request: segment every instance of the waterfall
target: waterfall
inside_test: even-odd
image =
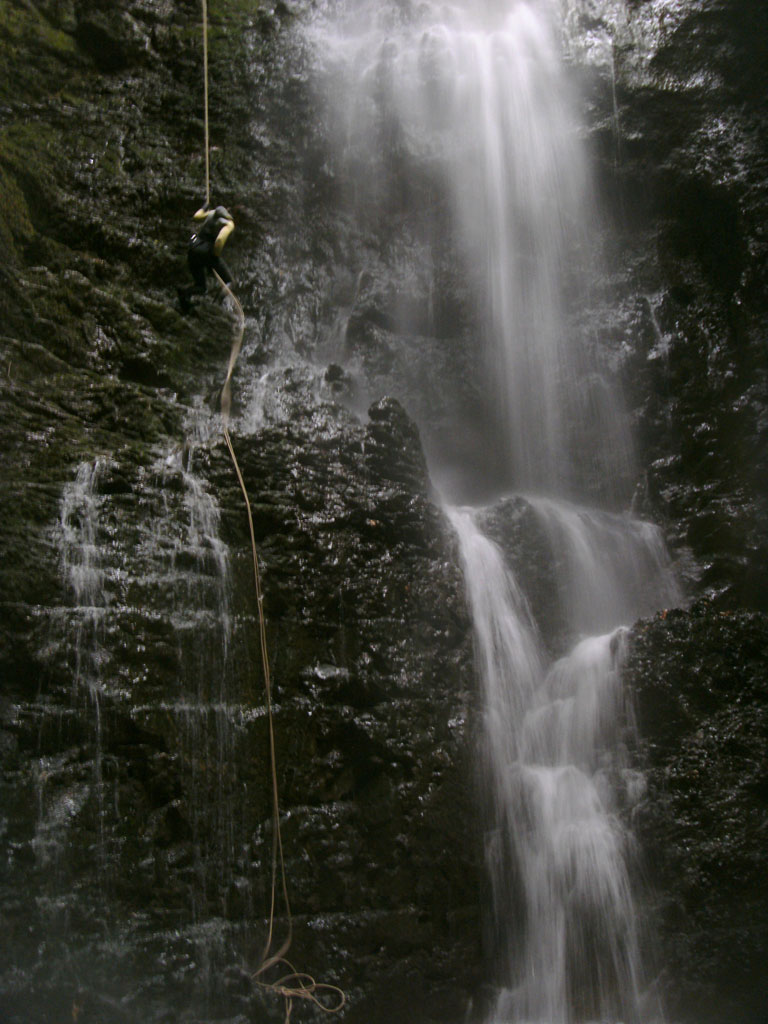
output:
[[[544,498],[528,497],[529,502],[545,532],[558,567],[564,618],[574,632],[581,635],[607,631],[622,623],[630,623],[640,616],[653,614],[659,607],[675,606],[680,602],[681,594],[671,569],[661,530],[654,524],[622,515],[577,506],[571,503]]]
[[[483,689],[484,773],[491,791],[487,853],[500,951],[500,990],[491,1020],[556,1024],[593,1020],[645,1022],[656,1019],[644,1003],[636,911],[627,863],[632,842],[617,816],[619,805],[631,806],[638,793],[637,777],[624,761],[624,733],[631,729],[631,715],[624,706],[620,680],[625,631],[620,622],[631,605],[631,588],[624,588],[622,602],[606,603],[617,591],[626,566],[644,561],[654,569],[641,577],[661,597],[679,599],[672,574],[657,547],[658,535],[649,525],[608,517],[608,529],[591,513],[551,501],[538,505],[550,522],[553,558],[567,543],[569,562],[562,566],[559,590],[570,613],[568,624],[594,622],[609,631],[583,637],[565,655],[548,665],[528,603],[501,549],[482,532],[471,509],[446,509],[457,536],[474,624],[478,670]],[[573,593],[582,595],[583,606],[572,601]]]
[[[101,561],[98,539],[101,502],[98,487],[104,468],[102,460],[97,459],[92,463],[86,462],[77,467],[75,480],[65,486],[61,500],[60,529],[61,573],[70,587],[78,621],[75,636],[75,685],[84,685],[96,704],[100,687],[98,664],[102,647],[100,637],[102,621],[107,603],[104,568]]]
[[[559,656],[552,660],[528,598],[505,553],[481,528],[482,512],[448,505],[445,510],[458,539],[474,633],[477,669],[482,691],[482,763],[488,786],[487,864],[491,879],[496,968],[492,1024],[584,1024],[591,1021],[650,1023],[659,1013],[645,989],[630,867],[632,843],[619,815],[638,796],[638,775],[626,764],[625,741],[633,718],[624,701],[620,678],[626,628],[640,616],[681,600],[660,532],[653,524],[575,503],[586,495],[620,507],[632,476],[632,444],[617,386],[596,348],[573,329],[591,250],[590,223],[596,217],[571,85],[560,54],[559,5],[541,0],[467,2],[337,5],[314,29],[326,93],[336,114],[334,139],[340,164],[353,183],[357,210],[388,215],[402,203],[409,173],[416,168],[448,196],[456,256],[461,262],[474,306],[477,370],[485,408],[483,422],[495,432],[483,442],[504,451],[495,494],[512,488],[524,498],[548,548],[562,621]],[[430,470],[441,483],[441,466],[431,463]]]
[[[543,0],[468,1],[455,3],[352,4],[316,28],[316,45],[335,116],[335,141],[344,167],[354,180],[359,207],[391,210],[394,192],[400,199],[414,168],[432,175],[434,192],[448,192],[457,253],[476,305],[478,381],[495,434],[493,443],[504,451],[499,472],[516,487],[547,493],[578,492],[577,469],[589,455],[606,488],[631,473],[631,439],[601,356],[587,344],[578,343],[568,316],[568,300],[583,287],[582,274],[593,259],[589,227],[595,212],[571,86],[562,67],[556,4]]]

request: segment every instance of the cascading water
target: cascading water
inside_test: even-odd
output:
[[[484,690],[485,773],[491,785],[492,822],[487,847],[500,952],[501,987],[491,1020],[559,1024],[577,1021],[651,1021],[659,1018],[642,987],[637,918],[627,861],[631,842],[616,813],[620,804],[631,806],[638,794],[638,778],[623,761],[623,733],[630,728],[631,716],[624,707],[620,679],[624,632],[619,623],[632,621],[643,608],[639,602],[630,613],[633,583],[668,600],[680,599],[669,568],[658,550],[658,535],[650,525],[611,517],[609,530],[599,531],[591,512],[579,518],[575,509],[549,501],[543,507],[549,519],[559,519],[553,534],[553,558],[567,533],[569,561],[560,565],[559,592],[566,605],[568,626],[600,627],[611,632],[583,637],[567,654],[548,665],[528,605],[500,548],[483,535],[471,510],[447,509],[458,538],[474,623],[479,672]],[[653,569],[624,579],[627,567],[641,557]],[[623,595],[611,615],[605,599],[616,593]],[[598,537],[611,546],[597,553],[594,544]],[[572,594],[580,593],[583,604],[572,605]]]
[[[661,531],[652,523],[548,498],[528,497],[528,501],[546,535],[558,567],[563,617],[575,635],[587,635],[610,630],[622,623],[630,623],[640,616],[652,614],[657,608],[676,605],[680,599],[680,592],[669,567],[669,561]]]
[[[119,509],[127,469],[116,457],[80,464],[73,480],[64,487],[55,538],[60,550],[60,574],[70,601],[55,612],[49,647],[50,663],[70,665],[75,688],[61,697],[73,707],[58,709],[61,716],[88,723],[79,748],[60,757],[41,756],[35,777],[38,818],[33,847],[39,869],[45,872],[46,901],[40,903],[50,950],[60,947],[66,957],[73,934],[72,914],[83,920],[92,945],[72,955],[74,972],[97,990],[108,994],[112,977],[138,956],[189,963],[197,1001],[214,999],[222,988],[221,966],[252,908],[245,825],[245,782],[237,775],[244,724],[241,696],[232,692],[229,662],[232,627],[228,549],[219,536],[219,503],[193,467],[208,433],[192,412],[185,449],[159,455],[154,465],[141,470],[128,515]],[[120,766],[121,747],[153,735],[162,737],[146,754],[174,764],[177,775],[138,836],[124,815],[127,783]],[[165,896],[167,932],[149,927],[141,914],[126,913],[120,897],[124,870],[147,872],[147,885],[162,885],[162,849],[173,839],[185,848],[184,884]],[[163,652],[149,671],[141,644],[122,660],[114,657],[116,635],[154,634]],[[149,845],[154,831],[159,836],[160,862],[148,856],[137,870],[130,859],[135,844]],[[78,874],[83,857],[93,868],[84,882]],[[55,704],[40,713],[51,717]]]
[[[227,664],[231,634],[229,552],[219,535],[219,504],[194,471],[195,445],[207,441],[211,423],[199,423],[193,418],[187,425],[187,444],[184,451],[161,459],[155,469],[163,478],[180,481],[186,529],[179,535],[178,509],[175,516],[167,509],[167,516],[157,521],[154,542],[158,550],[166,552],[171,620],[176,638],[180,672],[180,692],[162,705],[177,724],[186,793],[186,811],[192,835],[199,885],[191,888],[194,921],[204,918],[212,865],[222,880],[229,884],[234,856],[234,815],[231,773],[241,708],[227,691]]]
[[[98,674],[95,670],[100,644],[98,640],[99,626],[106,604],[103,569],[101,565],[97,537],[99,529],[99,504],[98,484],[104,468],[103,462],[97,459],[92,463],[83,463],[78,468],[75,480],[66,486],[62,497],[60,522],[61,538],[61,571],[71,588],[73,599],[81,621],[76,633],[75,648],[75,684],[85,683],[92,694],[98,690]]]
[[[588,451],[606,487],[627,477],[632,445],[619,408],[596,354],[573,342],[566,306],[569,292],[580,289],[580,274],[591,260],[588,227],[594,213],[585,158],[561,57],[555,18],[556,5],[545,0],[489,0],[485,3],[352,5],[316,29],[317,46],[338,120],[336,143],[355,181],[359,205],[391,204],[391,193],[407,186],[393,181],[409,174],[409,161],[430,168],[436,190],[447,189],[463,272],[474,293],[481,344],[476,358],[487,407],[504,452],[499,471],[505,483],[547,493],[578,492],[581,483],[573,473]],[[596,433],[611,437],[611,444],[596,447],[592,440]],[[440,477],[441,467],[433,464],[433,475]]]
[[[558,657],[551,663],[524,593],[500,547],[482,533],[480,511],[446,507],[458,538],[475,633],[476,658],[483,689],[483,759],[490,790],[487,853],[492,888],[498,975],[491,1021],[521,1024],[575,1024],[590,1021],[652,1022],[660,1013],[645,991],[629,866],[631,842],[617,811],[638,795],[638,776],[623,762],[623,736],[632,721],[619,686],[625,630],[637,617],[680,600],[660,534],[654,526],[561,500],[598,491],[614,505],[631,477],[631,441],[610,376],[579,338],[571,337],[567,312],[576,299],[579,264],[587,263],[590,209],[587,169],[557,42],[556,5],[523,0],[489,0],[485,3],[360,5],[336,13],[315,31],[337,115],[339,156],[356,184],[357,203],[386,207],[407,162],[424,167],[449,192],[458,252],[474,294],[486,400],[506,454],[498,485],[541,496],[525,498],[550,552],[563,626]],[[434,478],[441,480],[441,465],[431,465]]]

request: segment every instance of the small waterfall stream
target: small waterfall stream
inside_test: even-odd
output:
[[[222,987],[221,964],[227,961],[234,936],[252,914],[245,817],[245,783],[237,774],[245,726],[240,693],[234,693],[228,666],[233,625],[228,549],[219,535],[219,504],[194,465],[209,430],[192,409],[185,449],[159,453],[153,465],[142,468],[129,515],[120,515],[121,474],[131,471],[116,457],[81,464],[63,492],[55,535],[60,551],[60,575],[70,602],[56,612],[52,625],[51,658],[69,663],[74,683],[69,699],[78,712],[84,701],[87,736],[76,758],[89,768],[41,757],[37,774],[38,825],[33,846],[40,869],[52,869],[47,882],[49,943],[60,942],[66,956],[75,913],[88,922],[93,933],[91,954],[72,968],[98,992],[109,993],[111,976],[99,974],[105,959],[119,978],[121,965],[152,956],[160,966],[170,957],[193,976],[198,999],[205,1005]],[[124,816],[122,793],[133,784],[121,774],[120,744],[142,742],[157,735],[146,754],[175,766],[137,836]],[[149,887],[165,885],[164,849],[173,843],[187,851],[178,867],[183,884],[165,893],[164,932],[148,925],[142,914],[124,914],[121,870],[142,872]],[[118,663],[113,638],[136,633],[154,636],[162,653],[150,666],[141,643]],[[94,862],[94,883],[79,881],[79,858]],[[134,847],[149,851],[137,868]]]
[[[102,563],[99,538],[101,498],[98,487],[107,464],[101,458],[89,463],[82,463],[77,470],[75,480],[65,487],[61,500],[60,527],[61,574],[70,587],[74,604],[74,700],[81,700],[84,693],[90,705],[93,727],[93,778],[92,785],[97,807],[98,836],[98,866],[102,877],[106,871],[107,857],[105,842],[105,798],[102,768],[103,754],[102,694],[104,661],[107,656],[103,638],[108,601],[105,567]],[[41,789],[40,800],[41,812],[44,803]],[[55,815],[57,824],[61,824],[61,815]]]
[[[218,502],[195,471],[196,445],[206,443],[211,426],[193,421],[187,424],[187,444],[184,451],[159,460],[156,469],[162,479],[179,482],[183,509],[166,508],[166,516],[156,520],[158,550],[165,551],[171,617],[180,668],[179,691],[161,705],[176,725],[185,791],[185,816],[191,831],[197,881],[190,889],[194,922],[206,919],[212,878],[230,884],[235,854],[235,808],[233,804],[234,751],[241,709],[228,688],[228,662],[232,631],[229,552],[219,533],[220,512]],[[179,533],[179,511],[185,520],[183,532]]]

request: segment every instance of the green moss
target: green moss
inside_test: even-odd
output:
[[[14,123],[0,133],[0,165],[4,164],[14,174],[17,184],[23,187],[25,181],[33,182],[37,190],[50,186],[53,180],[53,171],[57,157],[61,150],[58,132],[51,126],[37,120]]]
[[[209,45],[213,46],[212,59],[224,54],[224,47],[240,45],[242,33],[249,30],[264,31],[265,20],[274,21],[273,17],[258,0],[208,0],[208,25]]]
[[[12,103],[19,94],[42,99],[49,97],[71,76],[73,67],[80,62],[77,46],[72,36],[52,24],[30,5],[21,10],[4,3],[0,20],[0,64],[13,68],[15,73],[3,77],[0,83],[0,97]]]
[[[29,211],[24,195],[17,185],[14,179],[0,167],[0,193],[3,197],[3,202],[0,208],[0,245],[11,257],[14,262],[16,258],[16,243],[29,239],[34,233]]]
[[[55,54],[73,54],[77,48],[74,39],[64,31],[51,25],[41,13],[28,8],[23,11],[11,9],[6,3],[4,7],[1,32],[3,38],[13,44],[22,43],[39,48],[41,45]]]

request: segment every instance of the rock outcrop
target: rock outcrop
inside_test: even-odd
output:
[[[648,787],[634,819],[653,899],[658,946],[655,959],[663,972],[671,1018],[715,1023],[724,1020],[754,1024],[764,1018],[767,995],[763,968],[768,944],[768,898],[764,884],[768,799],[765,747],[768,724],[768,625],[763,614],[721,611],[701,602],[687,612],[672,609],[643,624],[634,633],[626,676],[637,709],[641,760]]]

